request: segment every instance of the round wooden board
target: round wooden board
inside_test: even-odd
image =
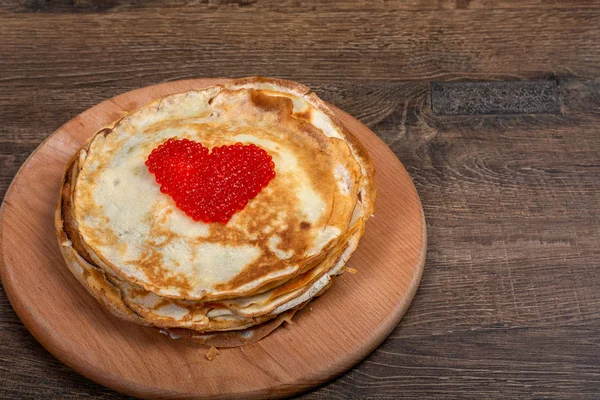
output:
[[[65,364],[92,380],[111,388],[134,396],[154,398],[253,398],[280,397],[297,393],[318,385],[350,368],[370,353],[391,333],[406,311],[416,291],[423,269],[426,245],[425,223],[419,198],[409,176],[397,158],[377,136],[361,123],[339,109],[334,109],[343,122],[364,144],[375,163],[378,194],[376,215],[368,222],[366,233],[348,265],[358,270],[357,274],[347,273],[336,279],[332,288],[296,315],[293,325],[284,325],[258,343],[240,348],[226,349],[212,362],[205,358],[207,348],[183,339],[171,340],[154,329],[123,322],[109,314],[83,288],[71,274],[63,262],[54,233],[53,218],[62,174],[69,159],[93,133],[124,114],[162,96],[221,83],[224,79],[201,79],[172,82],[135,90],[103,102],[72,119],[42,143],[21,168],[6,194],[0,216],[0,275],[11,304],[24,324],[40,343]]]

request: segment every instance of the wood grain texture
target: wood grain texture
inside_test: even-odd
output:
[[[2,20],[3,40],[9,44],[0,62],[0,83],[12,87],[59,77],[52,86],[63,89],[82,84],[113,87],[139,87],[141,82],[151,77],[151,82],[197,77],[219,77],[226,70],[230,76],[263,75],[289,77],[304,81],[362,81],[366,76],[379,80],[448,79],[467,76],[476,79],[485,74],[510,77],[538,77],[549,74],[583,76],[600,73],[594,48],[600,40],[600,14],[583,7],[562,8],[409,10],[394,6],[364,7],[333,6],[326,2],[316,5],[306,3],[290,8],[290,3],[258,2],[246,7],[227,2],[185,2],[179,7],[158,6],[158,2],[142,2],[148,6],[128,7],[122,11],[79,13],[50,13],[5,12]],[[527,56],[528,62],[515,62],[515,52]]]
[[[53,10],[27,9],[25,1],[0,1],[0,197],[5,191],[18,168],[40,142],[69,119],[93,105],[125,91],[163,81],[204,76],[240,76],[258,73],[290,78],[312,86],[321,97],[356,116],[388,144],[410,172],[422,200],[428,225],[428,253],[424,276],[414,301],[398,328],[369,358],[340,378],[305,396],[309,399],[429,399],[524,399],[597,399],[600,392],[600,306],[598,261],[600,234],[600,45],[599,36],[600,2],[543,0],[509,1],[474,0],[374,1],[120,1],[108,10],[72,9],[67,2]],[[120,399],[124,397],[78,376],[43,350],[21,325],[4,296],[0,296],[0,398]],[[506,81],[556,78],[562,107],[560,115],[436,116],[432,114],[428,95],[431,81],[481,80]]]
[[[396,326],[406,311],[415,293],[422,274],[426,247],[425,222],[420,202],[411,180],[397,158],[377,136],[355,119],[339,110],[335,111],[343,124],[364,144],[376,167],[377,210],[359,247],[347,265],[356,268],[361,275],[342,275],[328,291],[295,316],[293,325],[281,328],[256,344],[225,350],[213,362],[206,359],[207,347],[184,340],[173,340],[159,334],[158,330],[124,322],[110,315],[74,278],[62,260],[53,226],[55,209],[63,173],[69,160],[92,135],[125,114],[166,95],[213,85],[226,80],[205,79],[172,82],[136,90],[105,101],[72,119],[47,139],[24,164],[6,194],[0,215],[0,275],[6,294],[22,322],[39,342],[61,361],[88,378],[122,392],[147,398],[206,399],[268,398],[296,394],[322,383],[348,369],[374,350]],[[378,240],[385,235],[386,241]]]

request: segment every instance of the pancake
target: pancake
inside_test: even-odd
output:
[[[337,272],[358,245],[358,241],[364,230],[364,220],[360,205],[356,209],[351,221],[351,227],[342,243],[317,266],[302,274],[278,286],[256,295],[212,302],[208,303],[188,300],[177,300],[161,297],[134,284],[129,283],[113,273],[99,261],[87,261],[79,254],[85,254],[89,259],[89,253],[85,248],[76,228],[71,205],[72,194],[70,190],[72,181],[76,179],[78,160],[74,160],[65,180],[62,195],[63,234],[68,231],[68,242],[63,242],[62,250],[69,253],[64,256],[71,260],[71,265],[76,262],[75,273],[81,275],[81,271],[86,271],[86,278],[92,287],[103,287],[105,293],[113,293],[113,309],[120,310],[124,308],[158,327],[180,327],[203,331],[222,331],[244,328],[275,317],[273,311],[277,308],[282,312],[295,307],[298,303],[295,299],[307,292],[318,291],[329,282],[330,278],[326,277],[331,270]]]
[[[72,160],[65,174],[56,215],[56,226],[60,247],[68,267],[87,291],[116,316],[134,323],[163,329],[172,337],[188,337],[205,344],[226,347],[250,343],[265,336],[331,285],[357,247],[375,205],[374,169],[366,151],[323,102],[305,86],[293,82],[255,77],[232,81],[228,84],[167,96],[139,109],[97,133]],[[194,221],[176,206],[171,197],[163,193],[144,163],[153,149],[170,138],[194,140],[209,148],[237,143],[257,145],[267,151],[275,165],[276,177],[226,223],[207,223]]]
[[[97,256],[117,274],[161,296],[180,299],[208,300],[249,294],[268,282],[292,276],[307,264],[318,262],[346,231],[361,188],[361,171],[347,143],[341,139],[322,135],[319,129],[304,119],[295,117],[293,100],[252,89],[231,90],[224,87],[212,88],[169,96],[139,110],[118,122],[113,128],[96,135],[79,161],[80,172],[74,190],[74,212],[82,238]],[[195,222],[177,208],[171,198],[163,194],[144,164],[151,150],[172,136],[198,141],[208,147],[239,142],[257,144],[269,152],[275,162],[277,177],[251,202],[225,225]]]

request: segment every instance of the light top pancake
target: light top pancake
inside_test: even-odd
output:
[[[370,164],[361,159],[361,151],[314,98],[300,87],[258,81],[247,81],[169,96],[140,109],[94,137],[87,151],[81,152],[73,199],[74,213],[81,237],[97,257],[120,277],[166,298],[206,300],[253,294],[267,283],[292,277],[309,265],[315,265],[326,256],[348,229],[359,192],[364,198],[366,214],[372,212],[372,174]],[[254,143],[267,151],[273,158],[277,175],[262,192],[226,224],[196,222],[176,208],[171,198],[162,193],[144,163],[152,149],[171,137],[198,141],[208,148],[240,142],[244,144]]]
[[[304,302],[329,284],[330,280],[329,276],[338,272],[355,249],[364,230],[365,220],[362,210],[362,201],[357,204],[350,224],[351,228],[320,264],[286,282],[273,282],[268,285],[276,285],[261,293],[252,296],[206,302],[191,300],[178,300],[161,297],[121,278],[117,275],[92,253],[82,240],[73,217],[72,208],[73,195],[71,182],[76,181],[78,173],[78,160],[75,159],[66,174],[57,214],[57,230],[62,251],[69,267],[89,291],[114,313],[129,320],[137,321],[141,317],[144,324],[149,323],[160,328],[171,328],[175,327],[191,329],[202,332],[236,330],[245,328],[265,321]]]

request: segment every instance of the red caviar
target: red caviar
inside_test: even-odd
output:
[[[227,223],[237,210],[241,210],[275,177],[274,164],[270,155],[263,149],[253,144],[245,145],[240,143],[213,148],[211,152],[200,143],[186,139],[180,140],[171,138],[154,149],[150,154],[145,164],[161,186],[160,191],[171,196],[179,208],[196,221]]]

